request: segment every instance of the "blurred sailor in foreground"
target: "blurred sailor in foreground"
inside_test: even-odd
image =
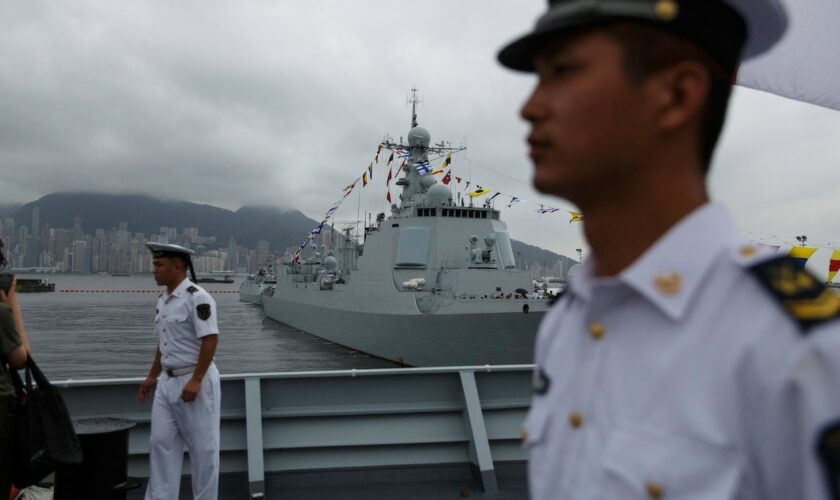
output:
[[[724,208],[708,201],[705,178],[726,111],[733,76],[740,61],[763,53],[779,40],[786,29],[786,15],[778,0],[553,0],[532,31],[500,51],[499,61],[508,68],[536,73],[539,81],[520,113],[532,125],[528,139],[537,189],[571,200],[585,213],[584,230],[592,253],[541,325],[536,348],[535,393],[526,426],[531,494],[538,499],[733,499],[778,500],[840,498],[840,369],[840,298],[791,260],[770,255],[740,237]]]
[[[216,305],[214,299],[202,288],[194,284],[195,277],[190,258],[192,251],[178,245],[146,243],[153,254],[153,272],[157,284],[165,286],[166,290],[158,297],[155,315],[155,330],[159,341],[153,364],[139,391],[139,398],[145,402],[154,391],[154,399],[151,422],[150,455],[150,477],[145,499],[162,500],[178,499],[184,447],[189,451],[193,495],[195,499],[210,500],[218,497],[220,401],[220,386],[219,373],[213,361],[218,339]],[[193,281],[187,280],[187,268],[192,275]]]

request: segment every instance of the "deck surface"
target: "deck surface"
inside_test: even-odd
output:
[[[502,466],[497,472],[499,491],[494,493],[485,493],[477,482],[464,473],[464,469],[451,467],[439,469],[404,471],[382,470],[345,471],[334,473],[271,474],[267,479],[265,500],[419,500],[472,498],[486,500],[528,500],[527,482],[524,476],[524,464],[510,466]],[[241,475],[223,475],[220,488],[219,500],[248,500],[246,478]],[[188,478],[183,478],[180,498],[187,499],[192,497]],[[129,500],[141,500],[145,489],[145,485],[127,495]]]

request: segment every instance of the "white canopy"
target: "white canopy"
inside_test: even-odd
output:
[[[785,0],[789,18],[788,31],[780,42],[766,54],[743,63],[738,74],[737,84],[829,108],[840,110],[840,0]]]

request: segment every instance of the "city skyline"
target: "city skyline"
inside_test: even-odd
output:
[[[131,232],[127,222],[123,221],[116,227],[95,229],[93,233],[83,231],[81,217],[74,217],[72,228],[51,227],[40,223],[40,207],[35,206],[32,211],[31,226],[19,225],[10,217],[0,221],[0,234],[6,246],[6,257],[12,270],[25,271],[89,273],[151,273],[152,256],[145,246],[147,242],[173,243],[183,245],[196,251],[193,263],[196,273],[206,273],[227,271],[252,273],[276,257],[270,253],[270,243],[261,239],[254,249],[238,244],[232,236],[227,242],[219,242],[215,235],[201,236],[197,227],[186,227],[182,228],[162,226],[158,233]]]

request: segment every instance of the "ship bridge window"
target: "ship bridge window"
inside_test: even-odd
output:
[[[431,233],[429,228],[408,227],[400,229],[399,233],[397,253],[395,263],[395,267],[420,268],[425,268],[427,264]]]
[[[509,234],[505,231],[496,231],[496,241],[499,249],[499,253],[503,266],[508,269],[513,269],[516,265],[510,239]]]

